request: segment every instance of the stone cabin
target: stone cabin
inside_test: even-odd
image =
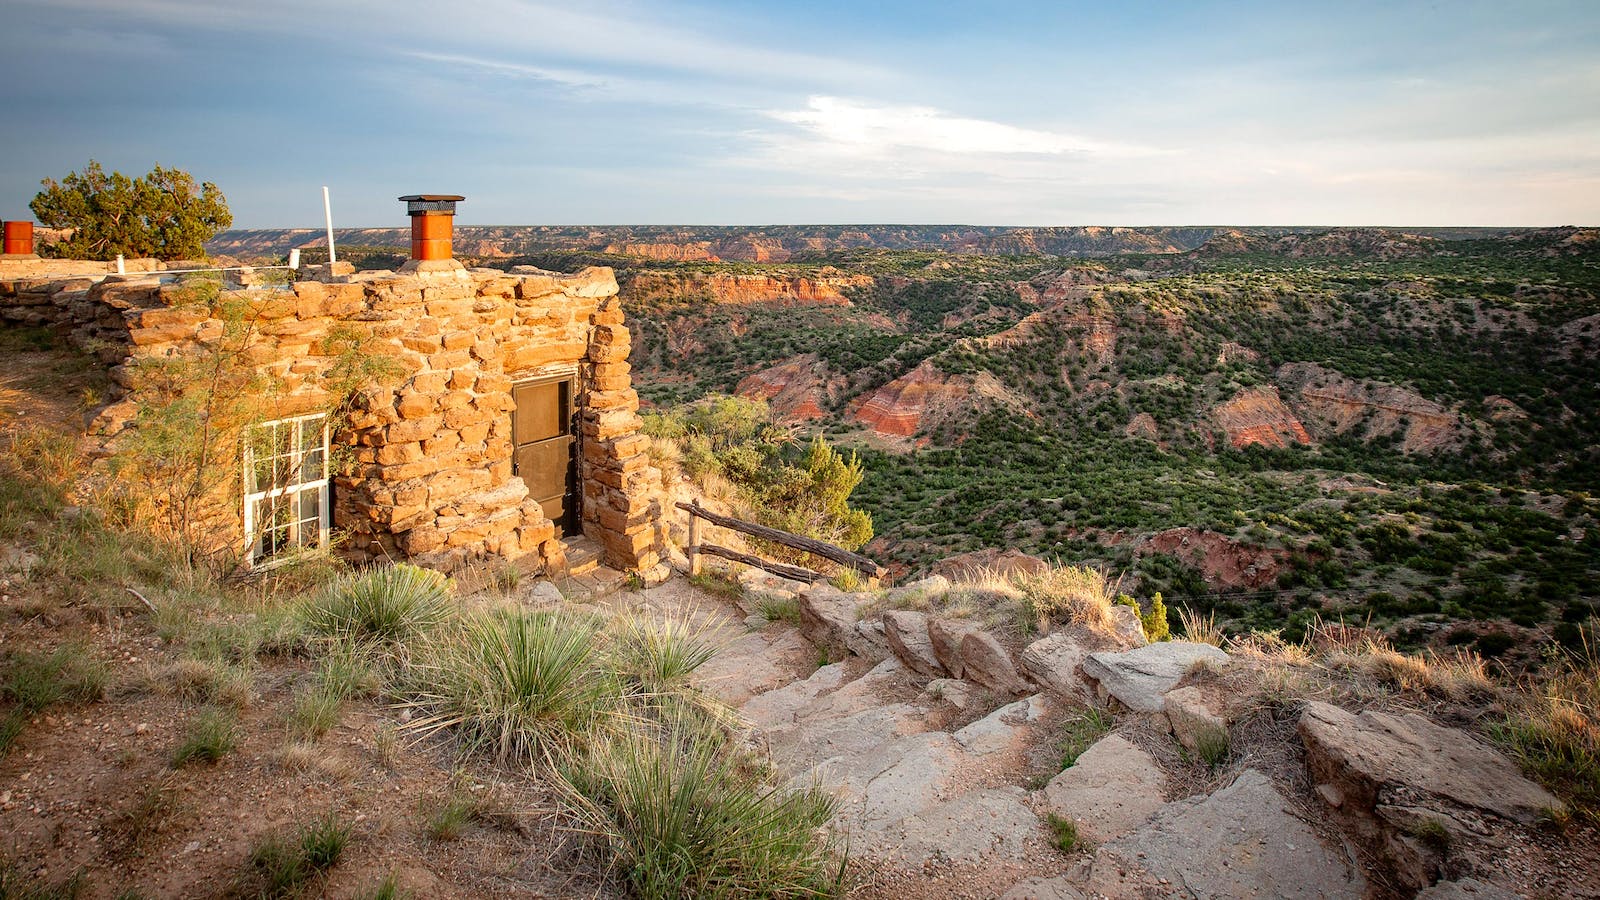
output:
[[[329,547],[333,528],[344,536],[330,545],[350,561],[409,560],[450,572],[513,561],[524,572],[560,576],[577,549],[616,569],[659,578],[665,530],[660,475],[649,463],[628,369],[630,343],[613,272],[604,267],[564,275],[524,266],[508,271],[467,268],[449,256],[449,215],[457,198],[411,196],[414,258],[398,271],[355,271],[345,263],[303,267],[289,284],[223,289],[249,323],[244,358],[273,385],[238,452],[239,485],[212,530],[249,564],[260,565],[291,549]],[[171,273],[99,274],[107,264],[8,257],[0,260],[0,319],[55,329],[108,364],[118,395],[89,424],[90,451],[109,458],[136,419],[140,399],[133,374],[141,360],[180,357],[240,331],[205,304],[184,303],[186,287]],[[342,413],[330,415],[325,376],[337,360],[326,339],[335,333],[358,336],[363,351],[393,359],[383,385],[358,392]]]

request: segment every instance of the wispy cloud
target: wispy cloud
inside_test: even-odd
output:
[[[412,58],[460,69],[477,70],[508,77],[548,82],[574,88],[591,88],[608,86],[613,80],[601,75],[570,69],[548,67],[463,55],[415,51],[410,51],[406,55]]]

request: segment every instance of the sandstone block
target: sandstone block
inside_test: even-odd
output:
[[[1073,764],[1051,779],[1043,791],[1050,812],[1078,823],[1081,835],[1102,842],[1124,835],[1151,818],[1165,805],[1165,774],[1151,755],[1116,733],[1103,738],[1081,754]]]
[[[1097,682],[1099,690],[1123,703],[1127,707],[1138,712],[1159,713],[1164,711],[1163,697],[1195,664],[1225,665],[1231,660],[1226,652],[1212,645],[1183,641],[1168,641],[1118,653],[1103,652],[1090,654],[1081,667],[1085,676]]]
[[[1018,673],[1008,650],[990,633],[980,630],[973,630],[962,637],[960,647],[963,677],[1002,693],[1011,694],[1026,693],[1027,686]]]

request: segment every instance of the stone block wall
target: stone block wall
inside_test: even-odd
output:
[[[612,270],[594,267],[569,276],[523,267],[511,271],[467,270],[451,261],[408,273],[368,272],[334,275],[325,267],[286,288],[241,293],[251,331],[247,358],[280,387],[263,401],[262,420],[295,415],[328,404],[321,376],[335,360],[323,343],[335,328],[363,335],[369,349],[394,359],[399,372],[389,383],[356,396],[348,420],[335,424],[334,443],[348,446],[346,469],[334,478],[334,525],[348,534],[340,550],[354,561],[409,559],[449,571],[483,561],[532,559],[533,568],[556,574],[565,566],[565,545],[512,469],[512,387],[516,382],[546,376],[574,375],[583,533],[602,546],[604,563],[620,569],[656,573],[664,538],[660,475],[648,462],[627,360],[630,345]],[[95,348],[125,391],[131,388],[128,365],[141,356],[181,353],[220,337],[225,325],[202,307],[178,305],[185,289],[155,277],[128,276],[97,281],[0,282],[0,317],[64,330],[81,346]],[[100,413],[91,432],[110,449],[134,415],[136,397],[125,396]],[[242,540],[242,514],[229,532]]]

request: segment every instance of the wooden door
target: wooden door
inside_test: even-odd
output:
[[[577,533],[580,521],[573,419],[574,379],[567,377],[518,384],[513,387],[513,439],[514,443],[513,472],[524,480],[531,496],[541,504],[545,514],[555,525],[558,537]]]

